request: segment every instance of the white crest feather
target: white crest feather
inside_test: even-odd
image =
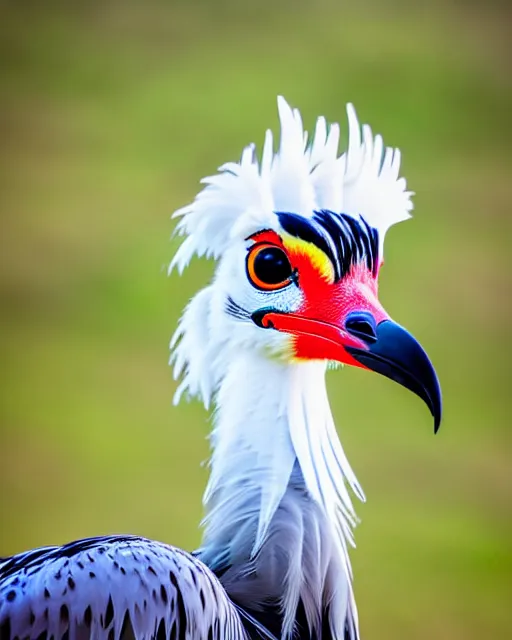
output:
[[[176,267],[181,273],[194,255],[220,258],[234,236],[244,237],[260,229],[278,227],[273,211],[287,211],[309,216],[314,210],[323,209],[364,217],[367,222],[378,230],[382,240],[389,226],[408,218],[412,209],[411,192],[406,190],[405,178],[399,178],[400,154],[399,149],[385,148],[380,134],[374,137],[368,125],[360,126],[353,105],[347,104],[348,126],[348,151],[338,156],[340,129],[338,124],[333,124],[328,128],[324,117],[318,118],[312,143],[307,147],[308,134],[304,130],[300,113],[296,108],[292,110],[283,97],[278,97],[278,106],[281,128],[279,150],[274,154],[272,131],[266,133],[261,162],[258,162],[253,143],[244,149],[240,162],[229,162],[221,166],[217,175],[206,178],[201,182],[206,185],[191,204],[177,211],[173,216],[180,218],[176,230],[179,235],[187,236],[171,263],[170,269]]]

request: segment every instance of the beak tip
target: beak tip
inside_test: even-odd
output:
[[[432,370],[434,381],[434,385],[435,392],[430,396],[430,400],[431,412],[434,419],[434,434],[438,433],[441,424],[442,418],[442,397],[440,385],[435,371],[432,366]]]
[[[438,405],[432,413],[434,418],[434,434],[437,434],[439,430],[441,424],[442,414],[442,408],[441,401],[439,398],[439,403]]]

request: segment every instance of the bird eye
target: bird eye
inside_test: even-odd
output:
[[[285,252],[277,246],[263,243],[254,245],[250,250],[247,257],[247,273],[250,281],[256,288],[268,291],[276,290],[285,286],[290,283],[293,271],[291,265]]]

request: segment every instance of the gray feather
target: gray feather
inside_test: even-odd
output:
[[[225,521],[222,530],[217,529],[211,542],[206,538],[204,546],[198,551],[198,556],[220,576],[220,580],[228,595],[245,609],[250,611],[273,632],[280,634],[287,611],[294,621],[299,605],[304,609],[308,634],[299,637],[319,637],[324,624],[329,626],[330,606],[335,606],[336,613],[351,620],[353,615],[341,561],[334,544],[332,530],[323,512],[307,492],[299,466],[296,464],[286,492],[271,522],[268,533],[259,552],[253,558],[252,549],[257,530],[260,498],[256,486],[246,485],[241,503],[232,502],[238,516]],[[298,585],[293,606],[283,602],[284,585],[292,583]],[[347,638],[357,638],[357,631],[350,624],[350,632]],[[289,580],[292,572],[300,573],[300,580]],[[245,517],[239,517],[241,511]]]

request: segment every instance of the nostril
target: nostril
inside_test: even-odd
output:
[[[368,343],[373,343],[377,340],[375,320],[371,314],[367,312],[352,312],[347,317],[345,323],[345,327],[348,332],[358,338],[359,338]]]

